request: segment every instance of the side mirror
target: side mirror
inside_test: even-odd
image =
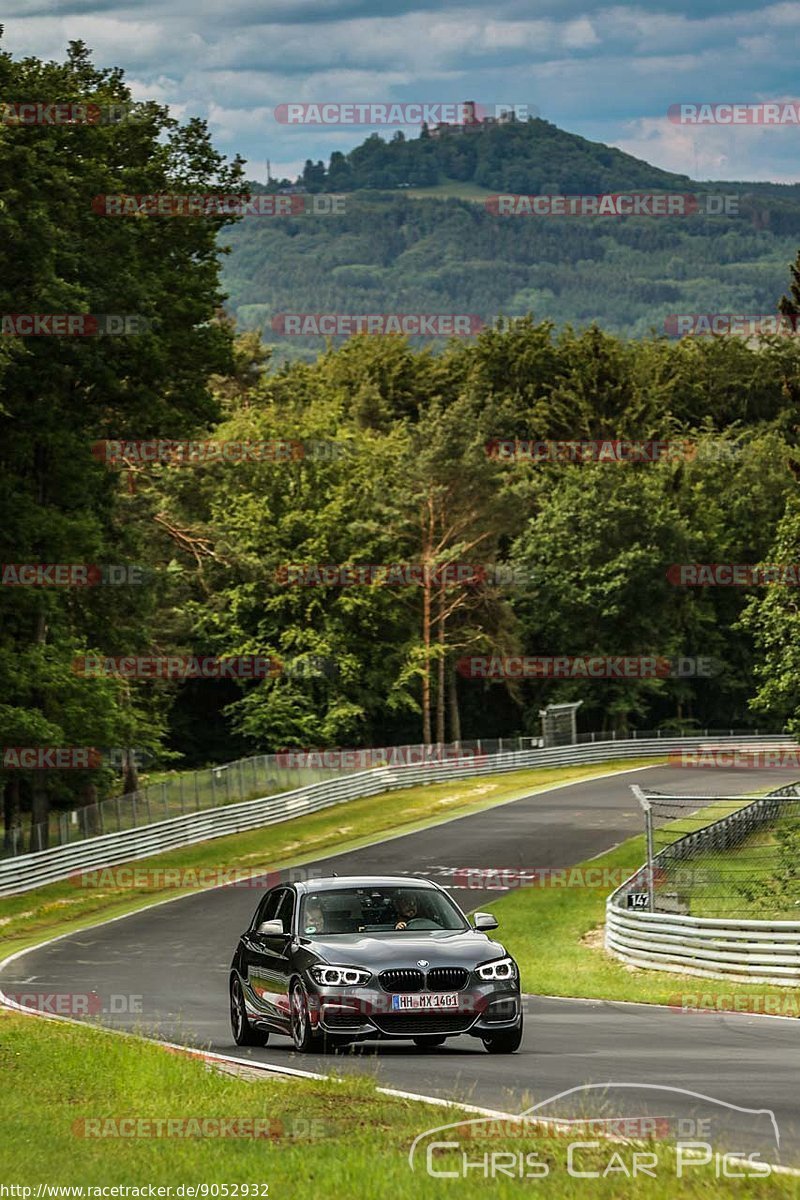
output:
[[[278,919],[263,921],[257,930],[257,934],[268,937],[280,937],[284,936],[284,929],[282,920]]]
[[[479,931],[490,930],[498,928],[498,922],[496,918],[493,914],[485,912],[476,912],[473,917],[474,928]]]

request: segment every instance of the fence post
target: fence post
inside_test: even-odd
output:
[[[196,811],[200,811],[199,786],[199,772],[195,772],[194,775],[195,797]]]
[[[645,821],[647,852],[648,907],[649,912],[654,912],[654,844],[652,810],[648,802],[645,809]]]

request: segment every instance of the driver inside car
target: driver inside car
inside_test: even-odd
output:
[[[308,898],[305,910],[305,925],[304,932],[307,934],[325,932],[325,915],[318,897],[312,896]]]
[[[402,930],[407,928],[409,922],[418,917],[419,913],[418,903],[416,895],[412,892],[401,892],[398,896],[396,902],[397,914],[398,918],[395,925],[395,930]]]

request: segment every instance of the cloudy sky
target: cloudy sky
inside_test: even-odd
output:
[[[702,179],[800,181],[800,127],[687,127],[666,120],[668,106],[683,102],[749,102],[798,99],[796,52],[800,21],[800,0],[755,7],[740,0],[650,0],[642,4],[606,5],[570,0],[494,0],[490,3],[388,0],[138,0],[10,0],[4,6],[4,48],[14,55],[61,59],[68,40],[83,39],[93,50],[96,64],[122,67],[137,99],[151,97],[170,105],[174,113],[206,117],[219,150],[247,157],[249,177],[264,180],[268,158],[274,174],[296,176],[306,158],[327,160],[333,149],[347,150],[362,141],[369,129],[290,127],[277,123],[272,110],[281,103],[366,101],[451,102],[465,99],[535,106],[545,119],[590,139],[609,143],[658,165]]]

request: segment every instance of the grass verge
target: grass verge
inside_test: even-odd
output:
[[[730,1007],[738,1002],[747,1011],[772,1011],[786,1015],[800,1015],[800,989],[753,983],[735,983],[667,972],[643,970],[624,964],[605,951],[602,940],[607,896],[616,884],[595,887],[581,886],[581,867],[607,873],[611,879],[621,882],[641,867],[647,857],[644,835],[627,840],[612,851],[563,874],[563,885],[522,888],[510,893],[489,906],[500,921],[499,936],[520,963],[523,990],[541,994],[700,1007]],[[568,885],[571,876],[578,886]]]
[[[461,1119],[461,1112],[381,1095],[371,1080],[351,1077],[325,1081],[222,1075],[200,1062],[168,1052],[158,1046],[81,1027],[5,1014],[0,1021],[0,1064],[5,1085],[0,1094],[0,1178],[5,1184],[30,1187],[35,1197],[38,1184],[87,1188],[116,1186],[157,1187],[228,1185],[216,1195],[263,1198],[324,1196],[328,1200],[419,1200],[531,1195],[531,1188],[553,1200],[587,1196],[587,1180],[567,1173],[567,1139],[549,1138],[527,1127],[524,1138],[503,1136],[503,1129],[463,1142],[461,1150],[444,1150],[430,1157],[433,1170],[455,1175],[437,1179],[427,1173],[424,1155],[412,1174],[407,1158],[412,1141],[422,1132]],[[683,1197],[800,1195],[800,1180],[781,1176],[720,1181],[718,1162],[690,1169],[677,1179],[674,1146],[656,1141],[647,1147],[657,1160],[654,1177],[638,1176],[633,1186],[641,1200],[672,1200]],[[592,1197],[619,1197],[638,1146],[593,1142],[592,1148],[578,1151],[572,1169],[601,1174],[590,1180]],[[531,1172],[529,1154],[548,1168],[546,1177],[515,1178],[471,1169],[463,1173],[463,1153],[471,1163],[504,1152]],[[171,1136],[154,1136],[158,1122],[193,1117],[196,1123]],[[232,1129],[260,1128],[274,1135],[268,1139],[229,1135]],[[228,1136],[214,1136],[214,1120],[227,1119]]]
[[[235,869],[254,873],[278,870],[365,845],[391,835],[411,832],[560,784],[588,779],[617,770],[628,771],[664,760],[660,759],[616,760],[579,767],[548,768],[460,780],[396,791],[348,802],[315,813],[240,834],[226,836],[136,861],[136,866],[143,874],[178,869],[210,873]],[[0,899],[0,932],[5,956],[43,940],[143,908],[159,900],[193,892],[197,887],[177,888],[154,876],[143,886],[81,886],[80,877]]]

